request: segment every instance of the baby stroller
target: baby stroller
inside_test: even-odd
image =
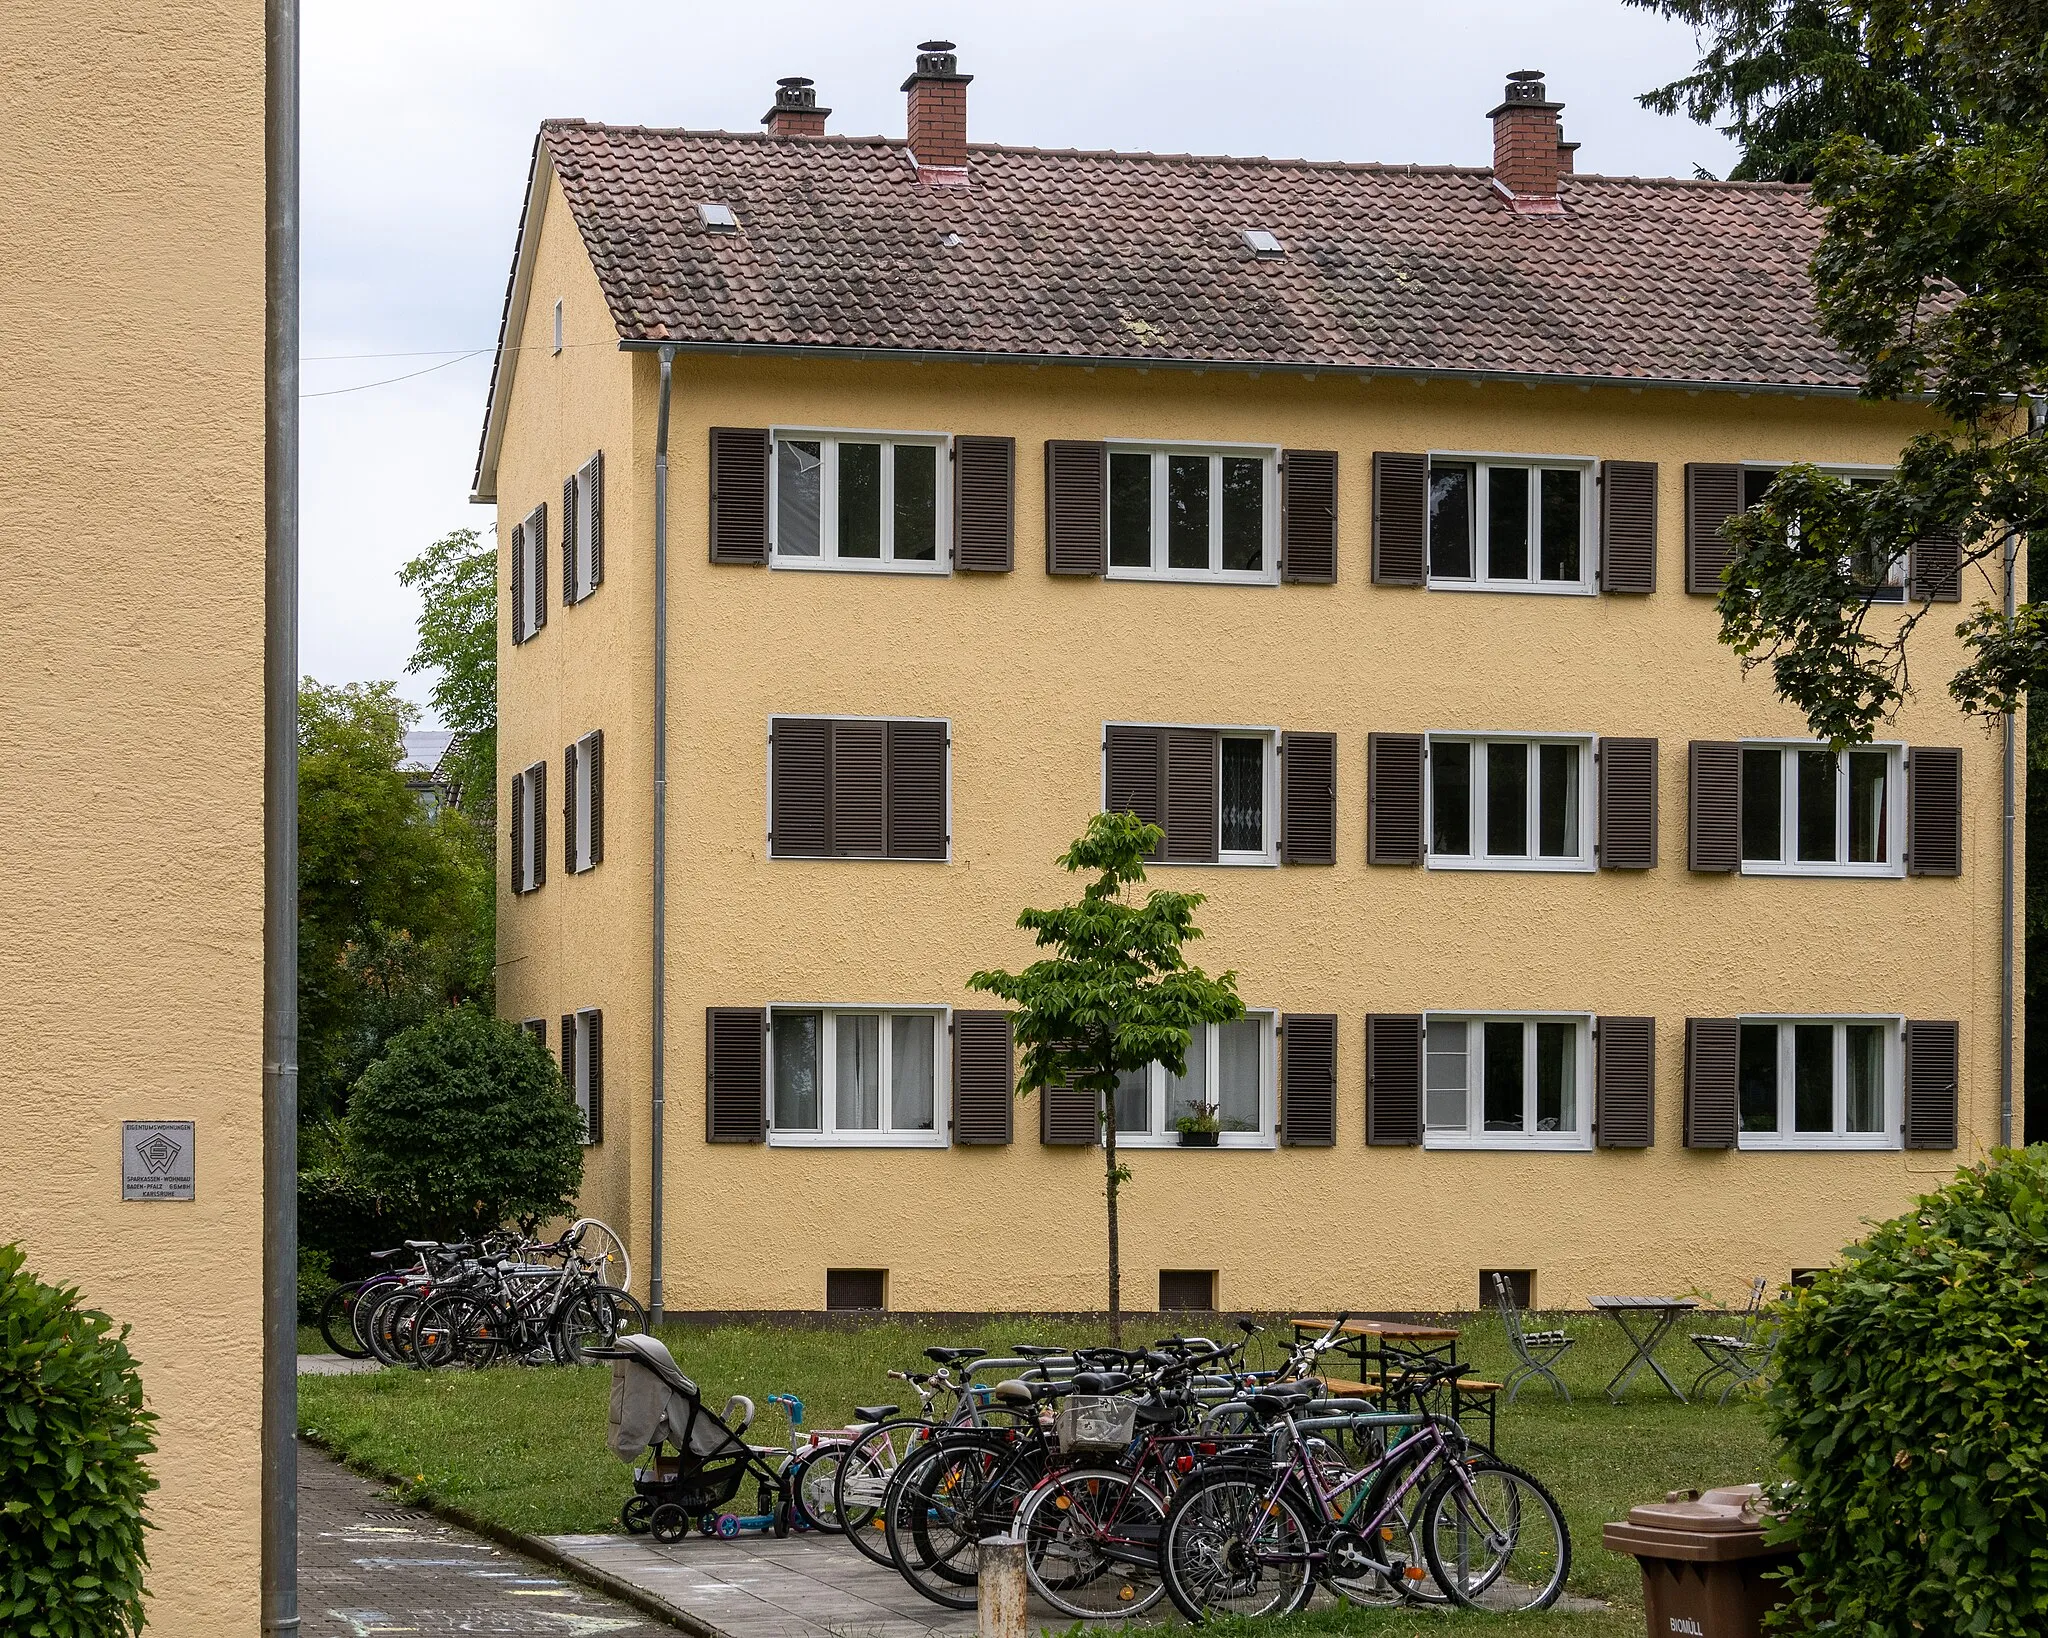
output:
[[[777,1537],[788,1536],[794,1516],[787,1485],[770,1459],[787,1459],[787,1450],[758,1450],[743,1439],[756,1409],[745,1396],[732,1396],[719,1416],[703,1405],[697,1385],[680,1371],[666,1346],[651,1335],[631,1334],[618,1337],[612,1347],[588,1351],[612,1362],[608,1445],[622,1461],[633,1462],[645,1451],[649,1459],[634,1471],[634,1496],[622,1507],[621,1522],[628,1531],[668,1543],[684,1538],[693,1523],[705,1536],[735,1537],[742,1528],[772,1530]],[[725,1509],[750,1476],[757,1484],[758,1513],[747,1517]]]

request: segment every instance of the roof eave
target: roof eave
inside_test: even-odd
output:
[[[505,410],[511,395],[520,351],[515,339],[523,333],[539,236],[554,173],[545,139],[537,137],[501,326],[488,401],[484,430],[470,501],[474,504],[495,504],[497,468],[504,435]]]
[[[1535,386],[1569,386],[1728,393],[1857,398],[1862,390],[1854,385],[1488,370],[1316,362],[1199,359],[1121,355],[1038,354],[955,349],[863,347],[817,344],[787,344],[623,338],[619,344],[622,350],[755,356],[959,363],[1291,374],[1309,376],[1324,374],[1418,380],[1459,380]]]

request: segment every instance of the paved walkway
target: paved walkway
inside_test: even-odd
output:
[[[397,1507],[374,1483],[350,1472],[317,1449],[299,1446],[299,1602],[304,1638],[383,1638],[387,1635],[464,1633],[499,1638],[674,1638],[675,1629],[428,1514]]]

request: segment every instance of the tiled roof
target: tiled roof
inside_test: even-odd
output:
[[[676,131],[550,121],[540,134],[597,270],[621,338],[636,341],[933,351],[1026,357],[1200,362],[1842,388],[1858,378],[1816,325],[1806,270],[1819,225],[1801,187],[1574,175],[1562,183],[1563,215],[1516,214],[1483,170],[973,147],[968,187],[921,185],[901,141]],[[720,234],[700,226],[695,204],[715,199],[733,207],[741,230]],[[1255,260],[1240,234],[1269,228],[1287,248],[1281,259]]]

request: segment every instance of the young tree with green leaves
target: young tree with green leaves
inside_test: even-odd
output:
[[[1121,1342],[1119,1193],[1132,1174],[1117,1157],[1114,1100],[1120,1077],[1157,1063],[1179,1075],[1196,1028],[1243,1017],[1233,971],[1213,979],[1184,960],[1183,945],[1202,936],[1193,919],[1204,896],[1153,889],[1140,903],[1132,891],[1145,880],[1144,861],[1161,842],[1164,832],[1129,813],[1099,813],[1058,862],[1069,872],[1097,872],[1076,904],[1023,911],[1017,922],[1048,955],[1016,974],[997,969],[975,973],[968,986],[994,995],[1018,1008],[1015,1031],[1024,1051],[1019,1093],[1063,1086],[1093,1093],[1104,1155],[1108,1262],[1108,1311],[1112,1343]]]
[[[415,650],[406,667],[410,674],[432,673],[429,698],[445,726],[460,736],[449,763],[459,789],[457,803],[489,833],[495,815],[497,695],[497,573],[495,549],[473,529],[461,528],[441,538],[400,569],[399,582],[422,596]]]

